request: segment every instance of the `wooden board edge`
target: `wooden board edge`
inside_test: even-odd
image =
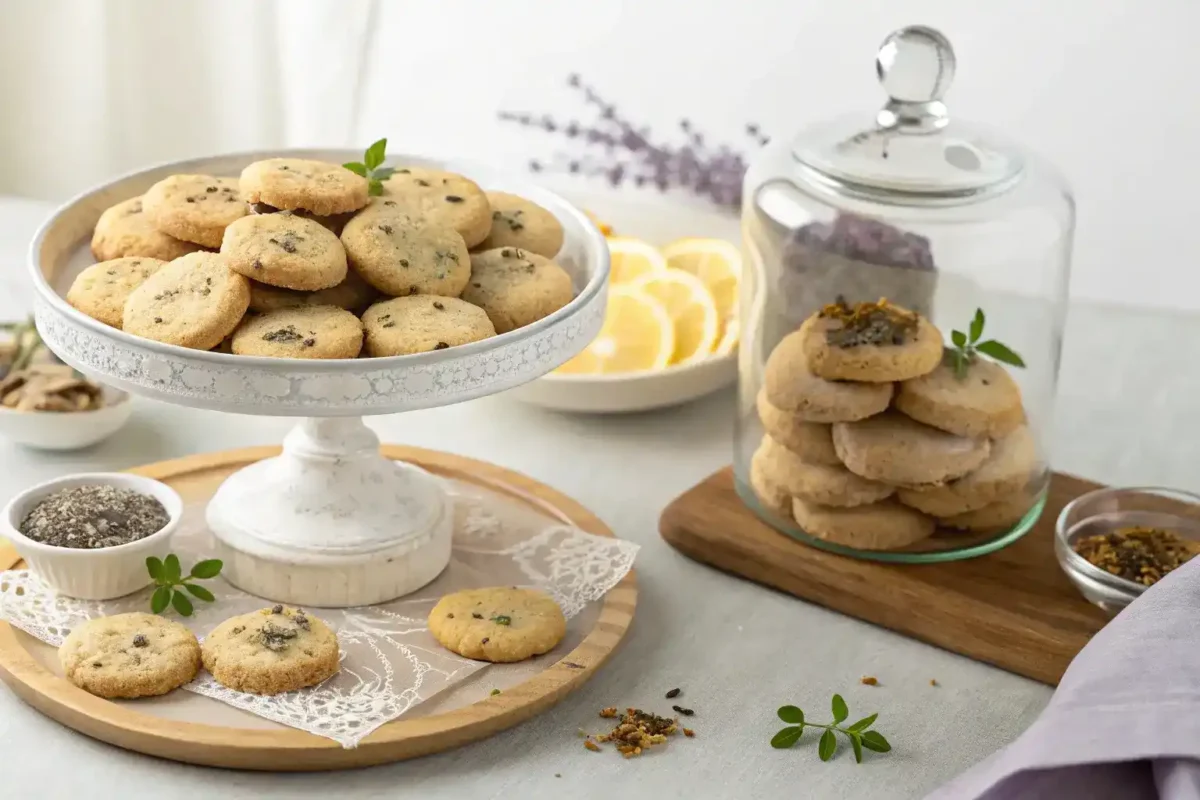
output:
[[[492,735],[522,722],[547,709],[584,684],[617,651],[632,623],[638,600],[637,576],[633,569],[604,597],[596,624],[574,649],[543,671],[502,693],[440,715],[386,723],[351,750],[323,737],[294,729],[274,730],[244,729],[176,721],[150,715],[92,696],[42,667],[21,645],[12,626],[0,622],[0,677],[21,699],[50,718],[95,739],[149,755],[197,765],[266,771],[295,772],[332,770],[377,765],[447,750]],[[463,456],[407,446],[384,445],[383,454],[439,472],[474,480],[481,476],[488,485],[519,497],[537,500],[540,507],[590,534],[616,538],[604,522],[575,500],[516,471]],[[186,457],[135,468],[130,471],[158,479],[256,461],[279,453],[279,447],[255,447]],[[14,565],[16,552],[6,545],[0,551],[0,564]]]

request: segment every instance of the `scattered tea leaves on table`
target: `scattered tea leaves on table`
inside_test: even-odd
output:
[[[590,750],[599,751],[602,743],[612,743],[617,751],[625,758],[636,757],[652,747],[666,743],[669,737],[681,731],[688,739],[696,736],[693,730],[681,727],[676,719],[661,716],[635,708],[628,708],[622,713],[618,713],[616,707],[607,707],[598,712],[601,718],[618,720],[610,732],[593,736],[580,729],[579,734],[585,737],[584,745]]]
[[[182,616],[191,616],[195,608],[187,594],[206,602],[214,602],[216,598],[210,590],[192,581],[216,578],[220,573],[224,563],[216,559],[203,560],[193,566],[186,577],[183,576],[182,565],[177,555],[169,554],[164,560],[151,556],[146,559],[147,571],[157,587],[151,597],[151,612],[159,615],[170,606]]]
[[[679,696],[681,692],[680,688],[675,688],[668,691],[665,696],[668,699],[673,699]]]
[[[890,751],[890,745],[881,733],[870,729],[878,717],[877,713],[863,718],[846,727],[840,726],[849,716],[849,710],[844,698],[836,694],[831,699],[833,722],[828,724],[808,722],[802,710],[794,705],[781,706],[777,711],[777,716],[782,720],[791,724],[777,732],[769,742],[772,747],[778,749],[789,749],[800,741],[805,727],[824,729],[818,741],[818,757],[823,761],[829,761],[836,753],[838,747],[837,734],[841,734],[849,740],[857,763],[861,763],[863,748],[881,753]]]
[[[1020,368],[1026,367],[1023,359],[1014,351],[1006,345],[996,340],[981,340],[985,324],[985,316],[983,310],[978,308],[968,328],[969,335],[958,330],[951,330],[952,347],[947,348],[946,352],[957,377],[961,379],[966,377],[970,364],[981,354],[1001,363]]]

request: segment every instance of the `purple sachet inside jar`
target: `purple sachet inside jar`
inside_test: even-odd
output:
[[[814,222],[797,229],[793,235],[793,241],[821,251],[851,259],[881,266],[929,270],[935,270],[929,238],[871,219],[841,212],[832,223]]]

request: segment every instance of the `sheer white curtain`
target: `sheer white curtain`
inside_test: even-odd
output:
[[[369,51],[378,0],[3,0],[0,4],[0,193],[59,200],[116,174],[160,161],[232,150],[300,145],[346,145],[355,142],[354,126],[362,68]]]

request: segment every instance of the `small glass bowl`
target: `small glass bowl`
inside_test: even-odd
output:
[[[1088,600],[1110,614],[1114,615],[1138,597],[1149,587],[1114,575],[1090,563],[1073,549],[1072,544],[1081,537],[1107,533],[1117,529],[1137,526],[1158,528],[1173,531],[1183,538],[1200,541],[1200,494],[1159,487],[1101,488],[1080,496],[1065,506],[1057,519],[1055,531],[1055,552],[1062,570]]]

